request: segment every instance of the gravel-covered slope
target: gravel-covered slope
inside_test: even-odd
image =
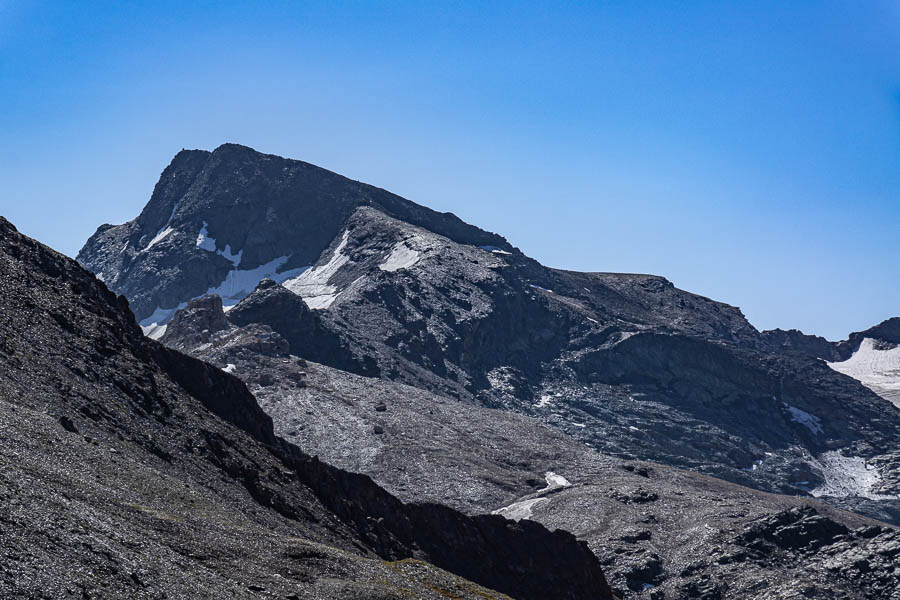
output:
[[[575,532],[601,559],[611,582],[622,597],[681,598],[844,598],[889,598],[899,582],[892,566],[899,552],[896,531],[860,516],[836,510],[807,497],[768,494],[665,465],[619,459],[603,455],[532,417],[465,403],[403,384],[359,376],[296,357],[285,339],[268,327],[254,322],[240,327],[226,321],[215,296],[192,303],[169,328],[165,340],[244,378],[266,412],[272,416],[277,432],[331,463],[367,473],[405,501],[443,501],[470,513],[496,511],[509,518],[526,519]],[[262,292],[273,293],[278,287],[265,285]]]
[[[611,598],[597,559],[567,532],[550,533],[539,525],[514,526],[500,517],[469,517],[436,504],[403,504],[363,476],[337,469],[308,456],[275,435],[272,424],[240,379],[144,338],[123,297],[116,297],[80,265],[17,233],[10,223],[0,219],[0,456],[0,496],[4,508],[0,517],[0,597],[165,598],[388,598],[501,597],[471,579],[519,598]]]

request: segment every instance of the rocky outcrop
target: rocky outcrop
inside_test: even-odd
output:
[[[900,537],[896,530],[875,525],[868,525],[852,530],[809,507],[797,507],[762,519],[749,525],[735,540],[737,544],[747,547],[750,552],[736,556],[738,562],[763,560],[779,563],[801,561],[807,570],[820,570],[823,578],[816,584],[797,585],[795,590],[810,598],[895,598],[900,588],[900,573],[895,572],[894,564],[900,553]]]
[[[819,336],[808,335],[796,329],[786,331],[779,329],[763,331],[762,335],[765,340],[772,348],[782,351],[797,352],[832,362],[837,362],[849,359],[860,347],[863,340],[867,338],[894,345],[900,344],[900,317],[895,317],[886,320],[866,330],[850,333],[847,340],[836,342],[831,342]]]
[[[374,376],[378,374],[378,369],[370,356],[348,346],[347,342],[323,323],[319,311],[310,310],[301,298],[270,279],[264,279],[250,295],[228,312],[228,321],[238,326],[244,326],[253,323],[265,324],[281,335],[289,344],[294,354],[359,374]]]
[[[841,354],[836,344],[820,336],[808,335],[796,329],[787,330],[775,329],[761,332],[764,341],[775,350],[782,352],[794,352],[808,355],[828,361],[841,360]]]

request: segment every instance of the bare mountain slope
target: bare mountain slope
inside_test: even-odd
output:
[[[818,495],[880,518],[894,519],[900,490],[900,411],[857,381],[828,368],[823,361],[799,352],[787,352],[754,329],[736,308],[685,292],[659,276],[561,271],[544,267],[496,236],[400,198],[305,164],[226,144],[212,152],[181,152],[164,172],[145,211],[133,222],[100,228],[80,252],[78,259],[132,301],[146,333],[160,338],[176,310],[206,292],[218,294],[239,323],[263,322],[284,337],[298,356],[355,373],[398,381],[447,397],[535,416],[588,446],[619,457],[647,459],[693,469],[764,490]],[[266,276],[283,286],[251,299],[247,297]]]
[[[517,526],[497,516],[469,517],[437,504],[403,504],[364,476],[330,467],[276,436],[271,421],[241,381],[219,369],[144,338],[123,296],[117,297],[81,266],[21,235],[0,218],[0,458],[0,494],[4,508],[0,521],[0,547],[3,554],[0,597],[169,598],[388,598],[501,597],[494,588],[518,598],[611,598],[598,562],[585,545],[563,531],[551,533],[534,522]]]
[[[472,514],[494,512],[511,519],[535,521],[575,532],[600,556],[612,584],[622,597],[711,598],[805,597],[888,598],[900,584],[891,565],[896,555],[896,532],[880,523],[840,511],[808,498],[768,494],[665,465],[623,460],[602,455],[536,418],[466,403],[400,383],[360,376],[298,358],[284,337],[254,320],[268,301],[287,304],[292,294],[269,280],[225,317],[219,297],[212,296],[194,301],[176,315],[162,341],[196,355],[242,378],[274,421],[276,432],[329,462],[367,474],[405,501],[442,501]]]

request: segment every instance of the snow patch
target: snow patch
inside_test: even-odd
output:
[[[304,271],[307,267],[303,267],[292,269],[279,273],[278,269],[286,263],[289,257],[282,256],[253,269],[244,270],[236,269],[229,271],[222,283],[191,299],[195,299],[208,295],[217,295],[221,297],[224,311],[228,311],[252,292],[263,279],[270,278],[279,283],[289,278],[295,277]],[[164,335],[168,323],[177,311],[186,307],[189,302],[183,302],[173,308],[167,308],[157,307],[154,312],[139,323],[145,335],[154,339],[159,339]]]
[[[566,478],[551,471],[545,472],[546,487],[539,490],[539,493],[548,491],[560,487],[569,487],[572,485]]]
[[[225,368],[221,369],[227,373],[232,374],[234,373],[236,369],[236,365],[232,363],[228,363]]]
[[[157,233],[157,234],[149,243],[144,249],[143,251],[147,251],[174,231],[174,229],[168,226],[166,226]]]
[[[504,250],[498,247],[489,245],[479,246],[480,249],[496,254],[507,255],[511,255],[512,253]]]
[[[379,269],[383,271],[392,272],[402,269],[408,268],[414,265],[418,262],[420,254],[409,246],[404,240],[394,245],[391,252],[382,264],[379,265]]]
[[[285,281],[283,285],[289,290],[301,297],[311,309],[327,309],[334,301],[340,293],[336,287],[329,284],[331,277],[343,266],[349,261],[349,256],[343,255],[343,250],[346,248],[349,236],[349,231],[344,231],[341,241],[326,264],[310,268],[305,270],[297,276]]]
[[[335,301],[339,294],[338,292],[333,294],[326,294],[314,296],[308,296],[302,298],[310,309],[318,310],[327,309]]]
[[[290,278],[296,277],[305,271],[308,267],[301,267],[278,273],[279,269],[287,262],[289,256],[281,256],[255,268],[246,270],[234,269],[228,272],[224,281],[217,286],[210,288],[202,295],[219,295],[222,299],[223,307],[226,312],[232,308],[244,298],[250,294],[263,279],[270,278],[280,284]]]
[[[879,342],[871,338],[864,338],[859,348],[847,361],[827,363],[830,368],[849,376],[853,377],[877,394],[900,408],[900,346],[885,349],[879,348]]]
[[[743,470],[750,472],[756,471],[762,465],[763,461],[762,459],[759,459],[754,461],[751,467],[746,468]]]
[[[549,293],[554,293],[553,290],[548,289],[534,284],[529,284],[530,287]]]
[[[532,508],[538,503],[548,499],[545,497],[528,497],[494,511],[490,514],[496,514],[515,521],[531,519],[532,513]],[[535,493],[538,495],[543,495],[555,489],[572,486],[566,478],[551,471],[547,471],[545,475],[546,486]]]
[[[546,501],[546,498],[534,498],[513,503],[505,507],[492,511],[492,514],[500,515],[508,519],[516,521],[530,519],[532,515],[532,507],[539,502]]]
[[[176,308],[166,309],[157,307],[151,315],[139,322],[145,336],[155,340],[159,339],[164,335],[167,328],[167,324],[178,310],[186,307],[187,303],[180,303]]]
[[[242,256],[242,250],[235,254],[231,251],[230,244],[226,244],[224,250],[217,250],[215,238],[208,235],[207,224],[205,220],[196,240],[196,247],[209,252],[214,252],[230,261],[236,268],[240,264]]]
[[[808,428],[812,433],[817,435],[823,433],[823,429],[821,425],[821,421],[818,417],[800,409],[792,406],[783,401],[783,405],[791,415],[792,420]]]
[[[536,408],[543,408],[551,404],[553,397],[546,394],[541,396],[540,401],[533,405]]]
[[[836,451],[828,451],[811,461],[812,465],[818,467],[826,482],[810,492],[814,497],[828,496],[841,498],[856,496],[874,500],[898,499],[898,496],[877,494],[872,491],[882,480],[881,475],[875,467],[868,464],[865,458],[845,456]]]
[[[213,253],[216,250],[215,239],[208,235],[207,222],[205,220],[196,240],[196,247]]]
[[[141,326],[144,335],[154,340],[158,340],[163,337],[167,329],[167,324],[162,324],[154,323],[148,326]]]

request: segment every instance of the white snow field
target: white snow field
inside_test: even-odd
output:
[[[339,244],[335,249],[333,254],[326,264],[310,268],[298,276],[283,282],[284,287],[301,297],[306,303],[310,309],[327,309],[334,301],[340,293],[335,286],[329,285],[330,278],[344,265],[349,261],[349,257],[342,253],[348,242],[349,232],[345,231]]]
[[[897,499],[894,496],[873,493],[873,488],[881,482],[882,476],[874,466],[868,465],[864,458],[858,457],[845,456],[836,451],[827,451],[811,462],[820,469],[826,482],[810,492],[814,497],[828,496],[835,497],[843,497],[858,496],[873,500]]]
[[[383,271],[392,272],[402,269],[408,268],[416,264],[419,259],[419,252],[410,247],[405,240],[394,245],[391,252],[382,264],[379,265],[379,269]]]
[[[217,250],[216,245],[216,240],[208,235],[207,227],[207,223],[205,220],[196,240],[196,247],[209,252],[214,252],[230,261],[236,268],[240,264],[242,256],[242,250],[235,254],[231,252],[230,244],[226,244],[224,250]]]
[[[530,519],[532,515],[532,508],[541,501],[545,501],[547,497],[531,497],[534,495],[529,495],[523,499],[491,512],[511,520],[518,521],[524,519]],[[551,471],[545,472],[546,487],[540,489],[535,494],[540,495],[544,495],[553,490],[563,487],[570,487],[571,483],[566,478]]]
[[[832,369],[855,378],[878,395],[900,408],[900,346],[881,349],[877,341],[870,338],[865,338],[856,352],[847,361],[827,363]]]
[[[281,272],[277,272],[287,261],[289,257],[281,256],[255,268],[246,270],[236,269],[229,271],[224,281],[217,286],[209,289],[203,295],[217,294],[222,298],[223,306],[226,312],[251,293],[263,279],[270,278],[279,283],[296,276],[305,271],[309,267],[301,267]]]
[[[232,308],[244,298],[250,294],[263,279],[270,278],[279,283],[289,278],[295,277],[305,271],[309,267],[303,267],[292,269],[279,273],[278,269],[286,263],[289,257],[283,256],[252,269],[241,270],[236,268],[228,272],[224,281],[217,286],[210,288],[192,299],[214,294],[221,296],[223,307],[226,312]],[[171,308],[158,307],[150,316],[139,322],[145,335],[158,340],[165,334],[166,325],[177,311],[187,306],[187,302],[182,302],[178,306]]]

